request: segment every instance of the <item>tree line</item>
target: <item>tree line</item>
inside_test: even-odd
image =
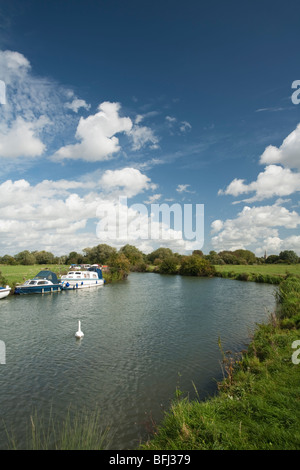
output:
[[[77,264],[77,265],[97,263],[101,265],[108,265],[112,273],[115,271],[126,273],[130,271],[144,272],[150,270],[156,272],[168,274],[199,275],[205,275],[209,276],[214,274],[214,265],[223,265],[227,264],[236,265],[245,265],[279,263],[292,264],[300,262],[298,255],[293,250],[286,250],[279,253],[279,255],[271,255],[263,257],[256,257],[254,253],[249,250],[240,249],[233,251],[211,251],[206,255],[200,250],[194,250],[191,255],[182,255],[174,252],[168,248],[161,247],[148,254],[145,254],[133,245],[127,244],[118,250],[106,244],[99,244],[98,246],[83,249],[82,254],[72,250],[68,255],[56,256],[50,252],[46,251],[31,251],[25,250],[13,256],[7,254],[0,258],[0,264],[13,265],[32,265],[36,264],[47,265],[55,264],[66,265]]]

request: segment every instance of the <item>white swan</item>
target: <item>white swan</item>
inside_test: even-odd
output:
[[[81,330],[81,323],[82,322],[78,321],[78,330],[75,334],[75,337],[77,338],[81,338],[85,335],[84,334]]]

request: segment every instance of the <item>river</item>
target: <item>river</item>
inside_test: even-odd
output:
[[[0,364],[0,449],[7,448],[7,432],[14,437],[20,448],[26,448],[28,441],[26,437],[31,415],[46,416],[52,413],[57,420],[65,420],[68,408],[92,413],[99,409],[103,426],[111,429],[108,448],[121,450],[135,448],[148,437],[154,423],[159,424],[175,395],[176,388],[188,393],[192,399],[197,395],[202,399],[216,392],[216,380],[222,379],[221,356],[218,341],[220,337],[224,350],[239,351],[245,347],[256,324],[267,321],[269,313],[275,308],[274,286],[219,278],[210,279],[140,273],[131,273],[128,280],[96,288],[41,295],[13,296],[0,300],[0,340],[6,344],[6,364]],[[78,340],[74,336],[78,328],[78,319],[85,338]]]

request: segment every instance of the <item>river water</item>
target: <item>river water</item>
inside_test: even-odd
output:
[[[221,356],[218,341],[220,337],[224,350],[239,351],[246,346],[256,324],[267,321],[269,313],[275,308],[274,286],[216,278],[210,279],[140,273],[132,273],[128,280],[92,289],[41,295],[11,296],[0,301],[0,340],[6,344],[6,364],[0,364],[0,449],[7,448],[7,433],[13,435],[19,447],[24,449],[28,444],[27,432],[31,414],[46,416],[51,413],[58,420],[65,420],[68,409],[84,410],[89,413],[99,410],[103,427],[111,429],[108,448],[121,450],[135,448],[148,437],[154,423],[159,424],[175,393],[177,387],[194,398],[197,393],[201,400],[216,392],[216,381],[222,379]],[[79,319],[85,336],[81,341],[75,339]]]

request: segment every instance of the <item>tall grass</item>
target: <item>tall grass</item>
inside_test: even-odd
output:
[[[54,418],[52,410],[48,417],[39,414],[35,411],[30,417],[28,425],[26,449],[31,450],[102,450],[106,449],[109,443],[110,435],[110,429],[102,427],[100,413],[96,412],[92,414],[84,410],[72,413],[70,408],[67,413],[66,418],[62,421]],[[19,450],[19,445],[13,433],[7,433],[10,449]]]

